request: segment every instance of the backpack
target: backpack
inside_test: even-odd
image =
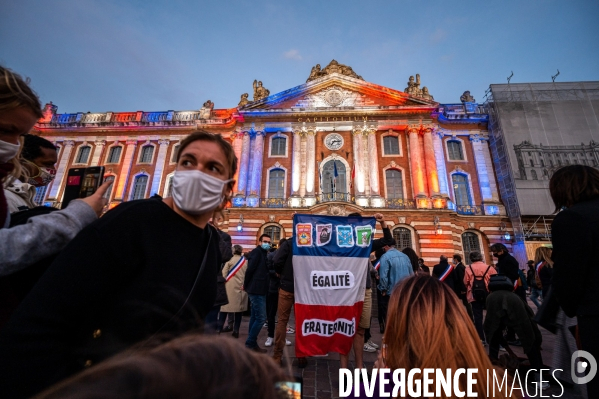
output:
[[[482,276],[476,276],[473,271],[471,265],[469,265],[471,271],[474,279],[472,287],[472,295],[476,302],[484,303],[489,293],[489,292],[485,283],[485,277],[489,270],[491,266],[489,265],[485,272]]]

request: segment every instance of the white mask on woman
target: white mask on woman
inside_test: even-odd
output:
[[[198,170],[189,170],[187,171],[175,171],[172,182],[172,195],[174,202],[180,209],[189,214],[196,215],[202,214],[213,211],[221,204],[224,199],[223,189],[226,184],[233,180],[223,180],[209,175]]]
[[[9,161],[14,158],[17,154],[19,150],[20,146],[20,144],[14,144],[4,141],[0,140],[0,163],[5,163]]]

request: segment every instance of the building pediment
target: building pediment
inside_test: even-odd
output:
[[[253,110],[314,109],[340,108],[369,109],[382,107],[407,107],[412,106],[423,107],[435,107],[439,104],[432,100],[416,97],[400,91],[364,81],[360,79],[338,73],[332,73],[276,94],[271,95],[258,101],[251,102],[239,108],[240,113]]]

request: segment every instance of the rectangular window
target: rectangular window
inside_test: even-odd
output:
[[[150,145],[149,145],[142,147],[142,151],[140,159],[140,163],[150,163],[152,160],[153,153],[154,147]]]
[[[109,155],[107,161],[107,163],[117,163],[119,162],[122,149],[122,146],[116,146],[111,148],[110,147]]]
[[[384,155],[398,155],[400,154],[399,149],[399,138],[395,136],[385,136],[383,139],[383,151]]]
[[[148,176],[143,175],[135,177],[135,180],[133,194],[132,198],[133,200],[142,199],[144,198],[148,179]]]
[[[464,160],[464,156],[461,142],[456,140],[451,140],[447,141],[447,147],[449,158],[449,159],[453,161]]]
[[[87,164],[91,148],[90,146],[82,146],[84,147],[80,147],[78,155],[76,161],[76,163],[82,163]]]
[[[271,141],[271,156],[285,156],[286,154],[286,138],[284,137],[274,137]]]

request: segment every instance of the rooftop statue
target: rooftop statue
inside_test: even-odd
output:
[[[460,99],[462,103],[469,102],[474,103],[475,101],[474,97],[470,94],[470,91],[465,91],[460,98]]]
[[[420,75],[416,73],[416,77],[414,80],[414,76],[410,76],[407,85],[409,86],[404,89],[404,92],[412,96],[423,98],[429,100],[433,100],[433,96],[429,92],[427,87],[420,88],[421,81],[420,80]]]
[[[253,85],[254,90],[253,95],[253,101],[257,101],[267,97],[269,96],[270,92],[269,90],[263,87],[262,81],[260,81],[254,80]]]
[[[321,70],[320,64],[318,64],[311,69],[311,73],[307,80],[307,82],[314,80],[333,73],[336,73],[351,77],[356,79],[363,80],[362,76],[357,75],[352,68],[346,65],[338,63],[336,60],[332,60],[326,67]]]
[[[214,107],[214,103],[210,100],[209,100],[205,102],[200,110],[200,116],[199,114],[200,119],[210,119],[211,114]]]
[[[241,96],[240,102],[238,103],[238,107],[242,107],[249,103],[248,96],[250,95],[247,93],[243,93]]]

